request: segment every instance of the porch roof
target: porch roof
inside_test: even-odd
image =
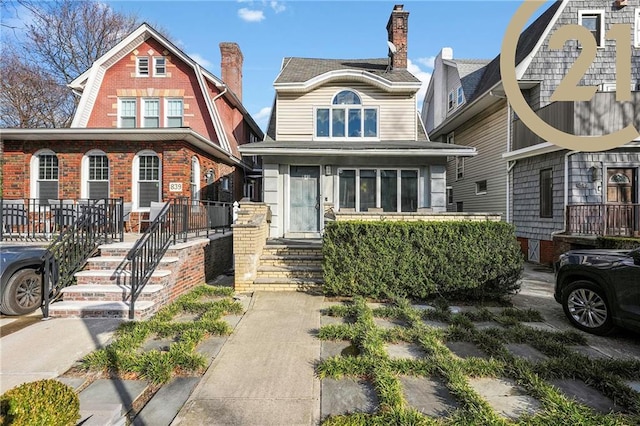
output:
[[[475,156],[478,151],[473,147],[427,141],[360,141],[356,142],[346,141],[310,141],[270,141],[248,144],[240,146],[240,153],[247,155],[278,156],[282,155],[301,156],[344,156],[363,155],[375,157],[410,157]]]

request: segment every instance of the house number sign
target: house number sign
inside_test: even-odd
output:
[[[631,124],[613,133],[597,136],[580,136],[567,133],[553,127],[537,115],[527,103],[519,87],[516,75],[515,60],[518,39],[528,20],[544,2],[537,0],[525,0],[516,12],[509,24],[502,44],[500,68],[505,93],[514,111],[530,130],[545,140],[567,149],[593,152],[607,150],[626,144],[640,136],[640,131]],[[552,101],[589,101],[597,91],[597,86],[578,86],[578,82],[596,57],[597,48],[595,38],[586,28],[580,25],[563,25],[549,38],[549,49],[562,49],[566,40],[578,39],[582,48],[576,61],[556,89],[551,98]],[[631,101],[631,24],[614,24],[606,34],[606,38],[616,40],[616,101]]]
[[[181,182],[170,182],[169,185],[169,191],[172,192],[182,192],[182,187],[183,187]]]

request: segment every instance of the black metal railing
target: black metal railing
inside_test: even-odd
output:
[[[613,236],[634,237],[640,235],[640,204],[579,204],[579,205],[567,205],[567,231],[572,234],[603,236]]]
[[[186,241],[191,237],[209,236],[213,233],[221,231],[223,233],[230,228],[233,220],[233,204],[225,202],[197,200],[192,200],[186,197],[181,197],[171,200],[171,210],[170,214],[171,224],[175,237],[174,244],[178,241]]]
[[[67,228],[80,217],[84,209],[96,203],[100,205],[105,219],[102,229],[109,239],[122,241],[124,236],[123,205],[123,198],[91,199],[52,199],[48,200],[38,199],[14,199],[0,198],[0,217],[2,222],[0,228],[0,241],[14,240],[33,241],[48,241],[54,238],[63,230]]]
[[[129,318],[134,320],[135,312],[135,302],[150,279],[153,273],[170,245],[175,242],[175,234],[172,230],[170,225],[171,221],[171,203],[166,203],[157,216],[150,224],[128,253],[125,259],[130,262],[130,271],[131,275],[130,280],[131,290],[129,312]]]
[[[73,206],[68,206],[68,215],[56,225],[60,227],[56,238],[49,245],[43,259],[43,317],[48,319],[50,303],[59,297],[62,289],[73,284],[75,279],[74,274],[84,266],[88,258],[94,255],[100,245],[114,240],[115,229],[122,227],[122,199],[114,200],[103,199],[99,200],[86,200]],[[118,240],[122,241],[122,231]]]

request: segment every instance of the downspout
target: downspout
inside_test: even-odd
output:
[[[567,210],[569,194],[569,167],[568,165],[569,157],[573,155],[582,152],[580,151],[570,151],[564,154],[564,184],[563,193],[564,191],[563,200],[563,229],[556,231],[551,232],[552,239],[556,235],[565,233],[567,229]]]
[[[510,188],[510,174],[512,170],[516,163],[516,160],[510,164],[507,161],[506,186],[506,223],[512,223],[511,217],[511,210],[510,205],[511,201]],[[510,104],[507,100],[507,131],[506,152],[511,152],[511,109]]]

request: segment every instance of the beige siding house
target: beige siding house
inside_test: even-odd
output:
[[[406,212],[446,212],[446,158],[475,155],[475,148],[429,141],[418,113],[416,95],[422,83],[407,70],[407,25],[409,13],[398,4],[393,10],[387,25],[389,48],[388,57],[377,59],[337,59],[285,58],[281,70],[274,83],[276,96],[265,141],[240,148],[243,155],[256,155],[262,157],[263,173],[263,200],[271,209],[270,237],[319,238],[326,223],[342,213],[365,214],[369,213],[401,215]]]

